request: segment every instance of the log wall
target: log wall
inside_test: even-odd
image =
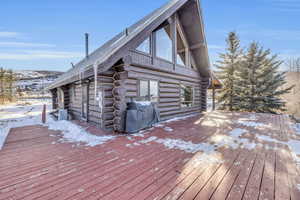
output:
[[[89,85],[89,89],[88,122],[102,128],[107,129],[112,129],[113,125],[113,98],[112,94],[113,82],[113,71],[109,71],[98,75],[97,86],[97,91],[102,91],[103,95],[102,113],[100,108],[99,103],[95,98],[95,84],[94,79],[91,79]],[[75,120],[76,119],[81,120],[82,104],[82,85],[79,83],[74,83],[69,86],[69,93],[72,94],[72,87],[76,88],[75,89],[75,94],[71,99],[69,106],[69,112]]]
[[[131,52],[132,63],[124,68],[128,73],[128,78],[126,81],[126,101],[130,101],[133,99],[138,98],[139,94],[138,88],[139,80],[157,80],[159,83],[159,100],[158,104],[161,119],[164,120],[180,116],[199,113],[206,110],[206,90],[208,83],[208,79],[202,78],[198,71],[180,66],[175,66],[171,63],[161,60],[152,58],[148,56],[135,52]],[[194,103],[192,107],[187,108],[181,107],[180,96],[180,86],[181,84],[194,87]]]
[[[89,81],[89,91],[88,122],[105,129],[122,132],[125,118],[126,103],[139,98],[139,80],[156,80],[159,84],[159,98],[158,107],[160,111],[161,120],[167,120],[175,117],[201,113],[206,110],[206,96],[207,86],[209,82],[209,78],[202,78],[199,72],[195,70],[180,66],[175,66],[174,64],[135,52],[130,52],[130,64],[126,63],[116,66],[104,73],[98,75],[97,91],[103,91],[103,106],[102,113],[100,108],[99,103],[95,98],[95,85],[94,78],[84,81]],[[81,120],[82,104],[82,85],[78,82],[68,86],[68,94],[65,95],[70,103],[68,103],[67,108],[74,119]],[[192,86],[194,95],[193,107],[181,107],[180,94],[180,84],[188,86]],[[71,92],[75,90],[75,95]]]

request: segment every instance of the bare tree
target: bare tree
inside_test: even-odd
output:
[[[289,72],[300,72],[300,57],[296,58],[296,57],[292,58],[291,58],[286,61],[286,65],[288,69]]]
[[[4,68],[0,68],[0,104],[3,104],[8,101],[8,102],[12,102],[14,99],[14,83],[16,79],[15,80],[15,75],[12,70],[5,70]]]

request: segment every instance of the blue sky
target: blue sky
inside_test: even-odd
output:
[[[20,70],[26,69],[57,70],[64,71],[71,67],[70,63],[79,61],[84,56],[84,32],[90,33],[91,50],[93,50],[130,25],[156,8],[164,4],[167,0],[93,0],[85,1],[63,0],[28,0],[24,1],[10,0],[2,0],[0,10],[1,21],[0,26],[0,66]],[[252,41],[257,41],[274,52],[280,54],[283,59],[300,56],[300,11],[300,0],[253,0],[249,1],[233,0],[222,1],[218,0],[201,0],[204,13],[205,26],[211,62],[217,59],[218,52],[224,51],[225,45],[225,37],[229,31],[235,31],[239,34],[243,47]]]

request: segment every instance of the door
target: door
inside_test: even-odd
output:
[[[88,121],[88,113],[89,97],[89,84],[87,83],[86,85],[85,83],[82,87],[82,119],[86,121]]]

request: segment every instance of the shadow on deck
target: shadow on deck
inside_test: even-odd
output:
[[[93,147],[63,142],[61,132],[47,130],[47,127],[35,126],[12,129],[0,154],[0,199],[118,199],[122,200],[133,199],[188,199],[213,199],[217,200],[228,199],[280,199],[287,200],[300,198],[299,183],[299,172],[292,153],[288,147],[289,141],[300,142],[300,137],[290,127],[287,116],[261,114],[212,112],[201,118],[197,116],[160,125],[152,129],[139,134],[118,137],[101,145]]]

